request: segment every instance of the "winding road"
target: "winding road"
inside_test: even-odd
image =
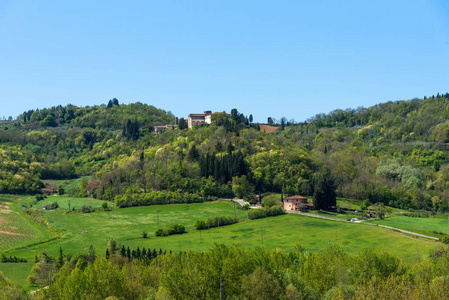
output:
[[[401,232],[407,234],[420,237],[434,240],[438,241],[440,239],[438,238],[421,234],[401,229],[393,227],[364,222],[362,221],[353,222],[342,219],[335,218],[319,215],[308,213],[299,212],[293,211],[289,211],[286,213],[290,213],[297,214],[312,217],[324,219],[335,221],[349,222],[354,223],[364,224],[368,225],[381,227]]]

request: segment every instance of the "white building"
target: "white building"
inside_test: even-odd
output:
[[[201,124],[211,124],[211,118],[212,112],[210,111],[204,111],[204,113],[202,114],[189,114],[188,119],[188,127],[189,129],[193,128],[194,125]]]

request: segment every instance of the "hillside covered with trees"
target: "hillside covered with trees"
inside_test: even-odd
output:
[[[174,116],[164,111],[145,104],[119,105],[115,98],[105,105],[82,108],[70,105],[25,112],[17,120],[2,123],[0,129],[0,193],[40,194],[45,179],[71,179],[88,175],[90,179],[81,186],[64,192],[70,195],[87,196],[114,201],[121,207],[188,201],[202,201],[215,197],[232,197],[251,198],[255,195],[270,192],[289,194],[313,195],[321,185],[318,179],[325,173],[329,173],[337,196],[377,202],[403,208],[423,209],[432,212],[446,212],[449,208],[447,189],[449,182],[449,171],[447,145],[449,138],[449,94],[426,98],[384,103],[368,108],[338,110],[316,116],[303,123],[292,123],[281,117],[277,131],[270,133],[260,132],[261,127],[236,109],[232,109],[230,114],[213,113],[211,125],[196,126],[192,129],[167,130],[161,134],[152,133],[152,126],[160,124],[174,124]]]

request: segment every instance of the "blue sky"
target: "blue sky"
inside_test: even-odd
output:
[[[253,114],[255,121],[266,122],[267,117],[293,119],[302,121],[316,114],[339,108],[368,107],[377,103],[449,92],[449,4],[443,0],[387,1],[344,0],[340,1],[262,1],[225,0],[185,1],[8,1],[0,1],[0,117],[16,116],[26,110],[71,103],[81,106],[102,104],[115,97],[122,103],[143,102],[167,110],[180,117],[208,110],[229,112],[233,107],[247,115]]]

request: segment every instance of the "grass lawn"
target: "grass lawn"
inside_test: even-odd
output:
[[[374,223],[389,226],[411,231],[422,233],[429,233],[432,231],[442,232],[448,234],[449,234],[449,220],[445,218],[431,218],[433,217],[425,218],[419,218],[403,216],[393,216],[383,220],[373,221],[370,222]]]

